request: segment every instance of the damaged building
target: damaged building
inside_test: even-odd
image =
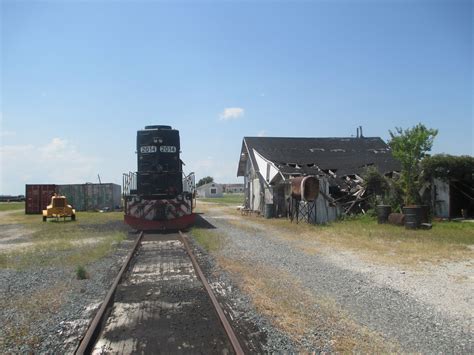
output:
[[[424,204],[431,205],[433,216],[445,219],[470,218],[474,218],[474,158],[471,156],[456,156],[444,154],[438,154],[427,158],[422,162],[423,176],[425,182],[420,191],[421,196]]]
[[[243,137],[237,176],[244,177],[245,201],[245,208],[251,211],[257,211],[268,216],[284,217],[304,219],[311,223],[325,223],[335,220],[341,213],[349,211],[366,197],[360,176],[367,167],[373,166],[382,174],[387,175],[400,170],[400,165],[393,157],[389,147],[380,137],[364,137],[358,133],[358,137],[338,138],[298,138],[276,137]],[[291,179],[302,176],[313,176],[317,178],[319,192],[312,202],[292,193]]]

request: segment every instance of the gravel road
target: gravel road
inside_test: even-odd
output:
[[[248,219],[245,220],[246,226],[252,228],[240,228],[234,223],[237,216],[224,214],[221,209],[206,207],[205,219],[228,236],[226,246],[220,252],[222,256],[241,260],[246,263],[262,265],[289,273],[316,297],[324,297],[334,300],[353,321],[383,336],[388,342],[396,344],[405,352],[440,353],[473,353],[473,312],[474,306],[472,294],[462,301],[469,307],[464,311],[455,307],[451,311],[449,302],[456,303],[455,299],[437,305],[424,299],[419,294],[383,281],[386,270],[370,264],[371,273],[362,272],[360,259],[352,269],[349,260],[341,261],[340,255],[336,258],[320,253],[312,255],[295,248],[289,241],[279,237],[277,229],[255,223]],[[313,329],[312,333],[319,333],[319,337],[328,341],[332,334],[324,334],[329,330]],[[435,287],[431,282],[419,283],[418,288]],[[407,272],[401,270],[398,274],[403,275]],[[422,294],[430,294],[426,288]],[[465,287],[472,288],[472,282]],[[330,348],[313,350],[332,350]]]

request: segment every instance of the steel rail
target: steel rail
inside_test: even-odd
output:
[[[90,354],[97,339],[98,334],[101,330],[107,311],[112,303],[117,287],[121,280],[123,275],[128,267],[137,249],[141,242],[144,232],[141,231],[132,249],[129,253],[124,263],[107,294],[104,301],[90,324],[75,353],[79,355]]]
[[[223,326],[228,337],[234,350],[237,355],[243,355],[245,354],[233,330],[224,313],[204,275],[194,255],[191,250],[185,234],[179,231],[180,236],[184,246],[191,260],[195,270],[203,285],[207,292],[218,315],[220,321]]]

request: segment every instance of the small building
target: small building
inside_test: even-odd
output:
[[[222,184],[224,193],[243,193],[244,191],[244,184],[240,183],[234,183],[232,184]]]
[[[433,156],[425,158],[423,162],[423,168],[426,181],[420,192],[423,203],[430,206],[434,217],[445,218],[474,218],[474,158],[471,156],[455,156],[443,154],[438,154]]]
[[[441,218],[474,218],[474,185],[473,180],[454,180],[456,179],[444,180],[434,178],[431,187],[431,205],[433,213],[433,216]]]
[[[196,188],[196,191],[197,197],[204,198],[212,198],[223,197],[223,188],[222,184],[218,184],[214,182],[213,182],[202,185]]]
[[[335,220],[342,212],[345,207],[341,202],[346,196],[353,199],[346,205],[352,207],[357,201],[361,201],[363,192],[359,183],[359,176],[367,167],[372,166],[384,174],[400,170],[400,165],[392,156],[390,148],[381,138],[375,137],[361,137],[335,138],[301,138],[279,137],[244,137],[238,166],[237,177],[244,177],[245,207],[250,210],[259,212],[266,215],[296,217],[288,214],[297,212],[296,218],[303,217],[310,223],[325,223]],[[296,209],[292,204],[291,179],[300,176],[316,176],[319,180],[319,194],[314,202],[299,201]]]

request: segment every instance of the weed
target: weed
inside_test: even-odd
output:
[[[89,278],[89,276],[84,266],[80,265],[76,267],[76,275],[77,279],[82,280]]]

